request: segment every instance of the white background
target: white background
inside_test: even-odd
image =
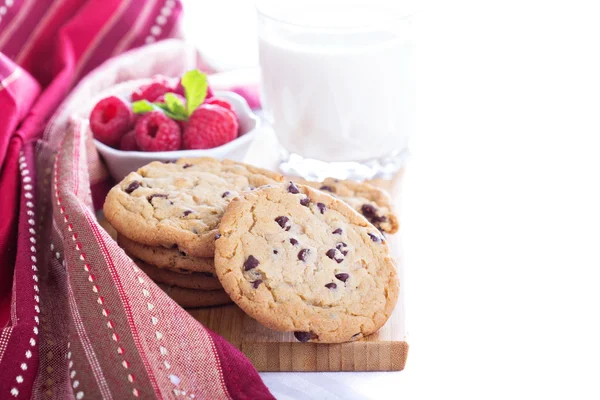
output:
[[[296,390],[285,390],[285,375],[262,375],[278,397],[333,398],[382,398],[423,399],[438,398],[491,399],[600,399],[600,13],[595,1],[497,1],[442,1],[420,3],[416,21],[418,28],[417,131],[404,184],[401,233],[406,254],[405,281],[407,324],[411,346],[406,369],[402,373],[349,375],[293,374],[286,382]],[[251,2],[228,0],[193,6],[202,10],[193,33],[202,51],[223,69],[256,64]]]

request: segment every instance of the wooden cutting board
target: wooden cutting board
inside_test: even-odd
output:
[[[301,343],[294,338],[293,333],[272,331],[247,315],[237,305],[231,305],[207,308],[189,309],[188,312],[205,326],[222,336],[249,358],[259,372],[296,371],[398,371],[404,368],[408,352],[404,322],[404,283],[401,245],[399,235],[388,236],[388,241],[397,263],[401,286],[400,296],[396,308],[388,321],[378,332],[357,341],[340,344]],[[400,197],[400,177],[392,181],[371,182],[388,190],[396,200]],[[115,233],[103,216],[99,216],[100,223],[115,237]]]

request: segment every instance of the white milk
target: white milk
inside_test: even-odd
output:
[[[315,31],[275,33],[262,31],[259,38],[260,60],[263,84],[263,103],[280,142],[287,151],[306,157],[330,162],[343,161],[364,161],[383,158],[405,149],[408,137],[414,129],[414,81],[413,68],[414,48],[412,42],[395,32],[375,31],[333,34],[329,31]]]

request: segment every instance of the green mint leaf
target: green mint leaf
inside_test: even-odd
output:
[[[168,110],[174,114],[182,116],[187,117],[186,109],[184,104],[179,97],[172,93],[166,93],[164,96],[165,102],[168,108]]]
[[[207,94],[208,84],[206,77],[206,75],[197,70],[192,70],[185,73],[182,78],[182,85],[185,90],[187,116],[191,116],[195,109],[202,104]]]
[[[133,103],[132,108],[133,112],[136,114],[141,114],[149,112],[154,110],[155,108],[151,103],[146,100],[141,100]]]
[[[187,115],[175,114],[171,112],[166,110],[162,110],[168,117],[174,120],[183,121],[187,121],[188,119]]]

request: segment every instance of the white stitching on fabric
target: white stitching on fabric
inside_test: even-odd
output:
[[[55,161],[54,174],[54,180],[55,196],[57,204],[60,208],[60,212],[63,216],[64,222],[67,226],[69,232],[73,231],[73,225],[69,221],[68,215],[64,206],[61,206],[61,202],[60,193],[58,189],[58,172],[59,160],[57,156]],[[91,268],[89,263],[86,260],[86,254],[82,251],[83,247],[81,243],[76,241],[77,237],[77,233],[73,233],[73,240],[76,240],[75,248],[80,254],[79,259],[84,262],[83,268],[88,274],[88,279],[92,284],[95,279],[94,275],[90,272]],[[104,317],[108,318],[109,311],[104,306],[104,301],[103,296],[98,296],[97,301],[98,304],[103,306],[101,312]],[[78,391],[75,396],[77,399],[81,399],[85,396],[83,391]],[[118,343],[119,337],[114,331],[111,336],[113,341]],[[114,327],[112,320],[107,320],[107,324],[108,328],[113,329]],[[92,289],[93,293],[98,293],[99,289],[97,285],[93,284]],[[129,366],[129,362],[124,358],[122,364],[127,369]],[[133,386],[133,393],[137,398],[140,392]],[[119,345],[117,351],[121,355],[123,355],[123,350]],[[72,354],[70,350],[67,355],[68,359],[71,359]],[[61,256],[57,251],[56,255],[57,259]],[[77,382],[77,386],[80,385],[78,381],[74,381],[73,385]],[[68,346],[70,348],[70,342]]]
[[[26,213],[29,218],[27,222],[31,226],[29,229],[30,236],[28,241],[32,244],[29,249],[31,253],[32,269],[32,278],[34,282],[33,288],[36,293],[40,291],[37,285],[38,277],[37,259],[34,254],[38,252],[36,245],[37,239],[35,238],[36,232],[34,228],[35,224],[35,219],[34,205],[32,201],[27,201],[26,204],[27,209]],[[28,182],[32,182],[27,167],[27,161],[22,150],[18,159],[22,182],[23,196],[28,199],[33,199],[32,191],[34,187]],[[39,297],[37,294],[33,296],[35,301],[34,309],[36,312],[34,319],[36,325],[33,329],[34,335],[38,335],[38,331],[39,319],[37,315],[40,311],[39,302]],[[20,363],[20,369],[25,372],[28,368],[27,362],[32,356],[31,350],[27,350],[25,353],[26,362]],[[12,387],[9,393],[16,398],[19,394],[19,391],[17,387]],[[18,384],[22,384],[24,380],[23,375],[17,375],[14,380]],[[36,338],[32,337],[29,340],[30,347],[35,347],[37,344]]]
[[[160,341],[163,337],[163,335],[158,329],[154,331],[157,342],[159,342],[159,349],[160,353],[163,357],[163,363],[164,367],[168,370],[172,367],[169,361],[166,356],[169,354],[168,350],[164,347]],[[149,298],[151,297],[151,291],[145,285],[145,281],[142,276],[137,276],[138,283],[139,283],[142,289],[142,293],[144,297]],[[179,377],[171,374],[169,378],[171,382],[174,386],[178,386],[180,381]],[[180,394],[185,396],[186,392],[185,390],[180,390],[174,387],[173,392],[178,397]],[[157,326],[159,321],[155,315],[151,315],[151,319],[152,325]],[[153,312],[155,305],[147,301],[147,307],[150,312]],[[141,271],[133,263],[133,271],[137,273],[137,272]],[[193,399],[195,395],[191,393],[189,397]]]
[[[160,14],[156,17],[155,24],[151,26],[150,31],[148,35],[145,39],[145,43],[149,44],[154,43],[161,34],[163,30],[162,26],[166,24],[168,20],[167,17],[171,15],[172,11],[176,4],[174,1],[167,0],[163,8],[161,9]]]

